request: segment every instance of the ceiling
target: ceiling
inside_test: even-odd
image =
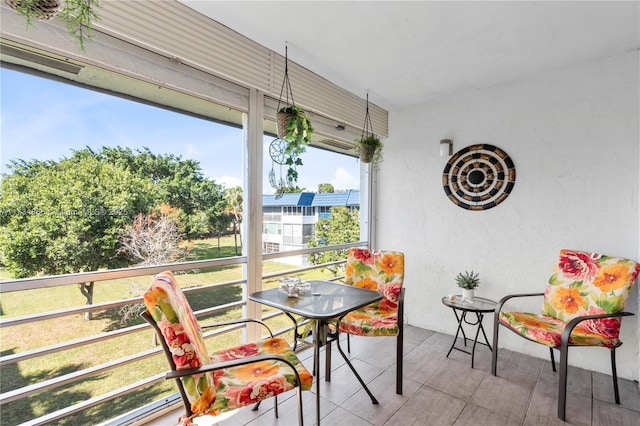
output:
[[[639,1],[618,2],[532,1],[463,2],[452,1],[205,1],[179,0],[185,4],[283,56],[286,44],[289,59],[363,98],[369,93],[372,102],[388,110],[406,107],[457,93],[480,89],[515,80],[578,63],[640,48]]]

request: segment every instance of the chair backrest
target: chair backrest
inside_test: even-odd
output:
[[[345,284],[377,291],[383,295],[383,299],[378,304],[379,309],[393,310],[397,310],[398,299],[402,288],[404,276],[404,254],[400,252],[390,251],[378,251],[369,249],[357,248],[349,248],[345,271]]]
[[[627,259],[574,250],[564,249],[559,252],[559,258],[545,291],[542,314],[567,322],[576,317],[580,316],[622,312],[631,291],[632,286],[636,280],[640,271],[640,263]],[[582,322],[578,326],[609,337],[618,338],[620,323],[619,317],[598,320],[590,320]]]
[[[187,300],[170,271],[165,271],[155,276],[151,285],[144,295],[144,302],[150,315],[161,333],[170,353],[176,370],[199,367],[210,363],[208,353],[202,335],[201,328]],[[204,413],[212,404],[216,396],[212,373],[210,373],[181,377],[182,386],[181,393],[186,396],[190,405],[191,413]]]

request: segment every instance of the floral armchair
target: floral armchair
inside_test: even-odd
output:
[[[155,276],[152,284],[143,296],[147,310],[143,315],[144,319],[152,325],[160,339],[172,371],[167,373],[166,378],[176,380],[187,414],[180,419],[190,426],[192,418],[202,415],[217,415],[222,412],[257,403],[265,399],[293,389],[297,391],[299,425],[303,423],[301,390],[310,390],[313,378],[296,356],[284,339],[271,337],[257,342],[220,350],[210,354],[203,339],[202,330],[187,300],[171,272],[164,272]],[[259,320],[241,319],[210,325],[209,327],[256,321],[268,328]],[[278,416],[276,396],[275,403],[275,415]]]
[[[402,394],[403,355],[403,330],[404,292],[403,284],[404,274],[404,253],[392,251],[380,251],[358,248],[350,248],[348,253],[345,271],[345,284],[377,291],[384,296],[380,301],[348,313],[339,323],[339,331],[347,334],[348,351],[350,352],[350,335],[365,336],[396,336],[396,394]],[[337,343],[340,350],[338,338]]]
[[[500,300],[495,311],[492,362],[492,374],[496,376],[498,348],[498,327],[503,326],[531,341],[548,346],[550,350],[552,369],[556,371],[553,349],[560,351],[559,389],[557,414],[561,420],[565,420],[568,348],[572,346],[588,346],[610,348],[615,401],[620,404],[615,359],[615,349],[623,343],[619,339],[621,317],[634,314],[623,311],[632,287],[640,271],[640,264],[627,259],[573,250],[562,249],[545,293],[535,293],[508,295]],[[510,298],[530,296],[543,296],[542,312],[538,314],[525,312],[502,311],[502,307]]]

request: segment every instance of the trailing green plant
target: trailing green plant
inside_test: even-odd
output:
[[[295,167],[303,165],[300,156],[306,151],[306,147],[310,144],[312,135],[314,131],[311,121],[307,116],[302,109],[296,106],[288,106],[278,109],[279,116],[278,121],[284,121],[284,130],[280,136],[286,143],[284,153],[286,157],[284,162],[288,166],[287,175],[287,181],[289,185],[294,185],[298,178],[298,173]]]
[[[455,279],[459,287],[465,289],[470,290],[474,289],[478,287],[480,282],[478,273],[474,273],[474,271],[470,272],[466,271],[463,273],[459,273]]]
[[[379,138],[373,134],[369,134],[356,140],[356,151],[360,156],[360,160],[364,163],[371,163],[375,168],[382,162],[383,158],[382,154],[383,144]]]
[[[99,20],[98,10],[100,6],[100,0],[5,0],[8,5],[25,17],[27,28],[33,25],[33,19],[44,20],[48,20],[57,15],[60,19],[66,23],[69,34],[73,38],[80,44],[80,48],[84,51],[86,39],[92,39],[92,23]]]
[[[377,169],[378,165],[382,162],[382,153],[383,145],[380,139],[376,136],[374,132],[369,110],[369,95],[367,94],[365,118],[361,137],[355,140],[356,145],[355,150],[359,155],[361,163],[372,163],[373,167]]]

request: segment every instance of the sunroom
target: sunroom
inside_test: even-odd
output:
[[[196,300],[203,318],[227,315],[266,319],[285,337],[291,330],[283,316],[248,299],[248,295],[271,285],[284,275],[311,274],[312,279],[337,279],[335,268],[305,263],[313,253],[343,253],[352,246],[404,252],[406,298],[403,321],[414,341],[405,341],[405,357],[419,347],[444,362],[444,354],[429,351],[431,335],[449,343],[456,331],[456,320],[441,299],[456,292],[455,275],[469,269],[480,273],[482,282],[475,294],[496,301],[508,294],[544,291],[560,249],[573,249],[640,260],[640,68],[640,8],[638,2],[281,2],[101,1],[92,37],[82,50],[59,18],[26,27],[24,18],[2,2],[2,72],[20,73],[170,111],[233,130],[234,159],[242,191],[241,253],[230,257],[22,278],[1,276],[2,375],[17,381],[2,384],[1,424],[81,424],[142,422],[156,409],[180,406],[175,387],[163,379],[166,366],[158,347],[150,344],[151,330],[139,320],[128,323],[101,323],[49,339],[53,330],[72,318],[91,313],[95,319],[115,316],[121,307],[137,302],[154,274],[171,268]],[[332,246],[279,251],[264,238],[263,194],[273,194],[268,173],[284,173],[269,157],[269,144],[277,137],[276,121],[285,75],[289,76],[296,104],[307,112],[316,130],[304,166],[335,170],[335,163],[347,160],[357,178],[350,189],[359,189],[360,238]],[[445,169],[455,154],[470,147],[476,150],[497,147],[508,171],[502,191],[476,203],[458,196]],[[624,310],[636,314],[622,321],[617,359],[617,375],[623,382],[620,420],[640,416],[640,322],[638,289],[635,285]],[[60,301],[57,308],[26,312],[13,308],[28,291],[47,299],[85,282],[95,283],[93,304],[86,306],[83,299]],[[568,363],[587,379],[589,390],[611,371],[608,350],[574,348]],[[529,374],[546,375],[550,369],[547,349],[502,332],[500,345],[517,364],[518,356],[545,365]],[[376,168],[357,162],[354,140],[362,135],[368,110],[372,129],[384,142],[384,161]],[[262,337],[259,327],[225,329],[221,337],[233,341],[252,341]],[[402,407],[427,379],[405,392],[382,423],[402,424]],[[133,283],[139,287],[129,298],[110,299],[108,288]],[[349,409],[330,402],[322,422],[330,423]],[[153,362],[155,370],[144,378],[130,374],[130,367]],[[532,423],[531,416],[496,411],[519,424]],[[305,168],[300,168],[300,185],[312,191],[325,181],[305,181]],[[488,351],[479,353],[479,367],[489,380]],[[294,255],[304,261],[273,269],[273,263]],[[363,364],[376,364],[368,345],[361,346]],[[120,345],[127,346],[91,360],[89,353]],[[56,369],[37,369],[46,357],[56,359]],[[464,407],[488,409],[470,395]],[[273,422],[272,412],[245,422]],[[14,143],[3,128],[2,152]],[[456,354],[452,358],[468,369],[468,355]],[[568,422],[582,423],[573,417],[583,406],[569,408]],[[484,315],[484,329],[492,330],[493,315]],[[122,338],[139,334],[139,348]],[[103,379],[99,392],[84,384]],[[305,398],[305,412],[314,412],[314,401]],[[30,343],[6,343],[23,334]],[[220,299],[207,295],[217,291],[231,294]],[[538,299],[525,309],[540,311]],[[404,383],[412,383],[412,373],[405,370]],[[533,399],[536,380],[525,393]],[[598,422],[595,408],[586,422]],[[41,116],[21,126],[37,126]],[[45,95],[29,102],[47,103]],[[364,415],[365,424],[378,424]],[[546,421],[556,418],[552,408]]]

